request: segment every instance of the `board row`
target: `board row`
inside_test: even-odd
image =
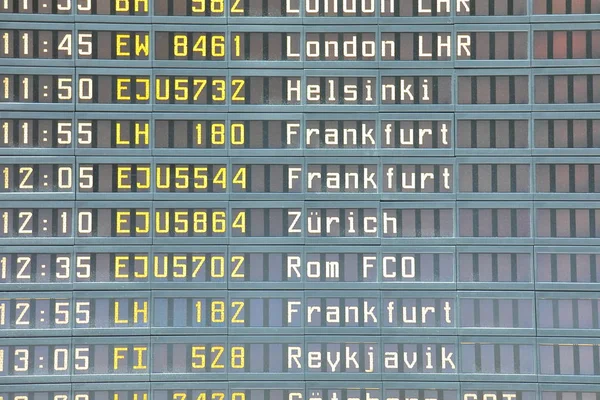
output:
[[[161,69],[127,68],[122,72],[114,68],[69,68],[5,67],[0,74],[2,89],[0,96],[0,110],[102,111],[185,111],[189,112],[224,111],[254,111],[262,112],[285,111],[311,111],[315,112],[338,111],[400,111],[404,112],[425,111],[430,112],[467,111],[597,111],[600,100],[600,75],[597,68],[587,67],[572,68],[512,69],[463,69],[368,70],[330,69],[326,70],[270,69],[227,70],[219,69]]]
[[[168,290],[136,291],[17,292],[0,294],[0,337],[51,336],[168,335],[276,335],[287,334],[363,335],[473,335],[598,337],[600,333],[600,292],[578,292],[488,291],[446,291],[406,292],[371,290],[336,291],[332,290],[281,291],[191,290]],[[199,260],[193,260],[190,269],[200,270]],[[65,265],[59,265],[57,270],[62,270]],[[119,285],[115,281],[112,290]]]
[[[139,201],[3,201],[0,208],[0,245],[55,244],[306,244],[376,244],[397,245],[400,237],[403,244],[451,245],[456,244],[585,245],[597,245],[600,228],[600,202],[536,201],[439,201],[435,202],[323,201]]]
[[[4,400],[205,400],[377,400],[536,400],[567,400],[574,397],[589,400],[597,400],[600,395],[600,391],[585,384],[515,383],[495,382],[422,382],[376,381],[372,382],[314,381],[295,381],[291,382],[271,381],[254,382],[250,381],[223,381],[219,382],[137,382],[42,384],[31,387],[24,387],[20,385],[0,385],[0,397]]]
[[[29,200],[52,199],[76,200],[233,200],[415,200],[430,201],[453,200],[600,200],[600,157],[540,157],[514,157],[502,159],[489,157],[423,158],[368,157],[335,159],[322,157],[300,158],[266,158],[166,157],[74,157],[12,156],[0,160],[0,171],[3,181],[0,185],[0,200],[24,199]]]
[[[302,246],[182,246],[178,245],[160,246],[116,245],[112,246],[30,246],[0,247],[0,288],[8,295],[12,291],[80,290],[151,289],[253,290],[264,289],[287,290],[317,289],[376,290],[473,290],[600,291],[600,252],[597,247],[585,246],[566,247],[520,246]]]
[[[597,156],[600,148],[600,113],[557,112],[553,113],[418,113],[403,114],[393,113],[280,113],[270,114],[248,113],[205,113],[199,118],[189,114],[137,113],[69,113],[11,112],[1,117],[0,155],[91,155],[114,156],[126,155],[193,156],[260,156],[273,158],[296,156],[423,156],[545,156]]]
[[[283,380],[287,383],[308,380],[345,380],[446,381],[545,382],[600,383],[600,338],[461,336],[351,336],[345,337],[304,335],[220,336],[160,336],[36,338],[3,339],[0,345],[0,383],[39,383],[129,381],[156,381]]]
[[[257,0],[184,0],[180,1],[158,0],[114,0],[99,2],[88,0],[13,0],[0,3],[0,18],[6,20],[38,20],[42,18],[46,21],[88,21],[142,23],[156,22],[163,23],[193,23],[206,24],[217,23],[340,24],[368,24],[437,23],[442,24],[476,22],[498,23],[505,22],[519,22],[600,21],[600,7],[595,0],[582,0],[574,2],[567,0],[499,0],[492,2],[485,0],[415,0],[411,1],[389,0],[345,0],[341,2],[330,0],[287,0],[279,2],[265,2]]]
[[[429,67],[434,68],[592,66],[600,66],[600,24],[568,24],[504,25],[462,25],[436,26],[410,25],[332,27],[328,26],[315,26],[171,25],[135,25],[124,31],[122,25],[98,24],[51,24],[27,23],[4,23],[0,33],[3,39],[0,45],[0,65],[33,66],[38,59],[42,66],[133,67],[282,68],[372,68]]]

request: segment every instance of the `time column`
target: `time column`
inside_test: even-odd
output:
[[[68,0],[20,0],[0,2],[0,338],[0,397],[7,392],[6,383],[41,381],[51,379],[53,383],[69,382],[71,341],[71,294],[72,248],[74,240],[74,210],[77,179],[74,146],[77,136],[74,116],[77,94],[74,53],[76,36],[72,10],[73,4]]]

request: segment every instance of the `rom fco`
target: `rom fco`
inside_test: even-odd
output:
[[[383,274],[383,278],[400,280],[405,279],[415,279],[417,263],[415,256],[405,255],[400,255],[384,254],[381,260],[376,256],[362,255],[362,262],[359,266],[361,276],[368,279],[370,270],[376,270],[381,267]],[[300,256],[287,256],[286,269],[287,278],[299,278],[303,276],[303,269],[305,272],[305,276],[309,278],[319,278],[324,277],[330,279],[340,279],[340,262],[332,260],[323,262],[316,260],[303,262]]]

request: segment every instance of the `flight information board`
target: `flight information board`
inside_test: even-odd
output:
[[[0,0],[0,400],[600,400],[600,0]]]

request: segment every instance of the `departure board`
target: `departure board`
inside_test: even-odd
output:
[[[600,0],[0,0],[0,400],[600,400]]]

